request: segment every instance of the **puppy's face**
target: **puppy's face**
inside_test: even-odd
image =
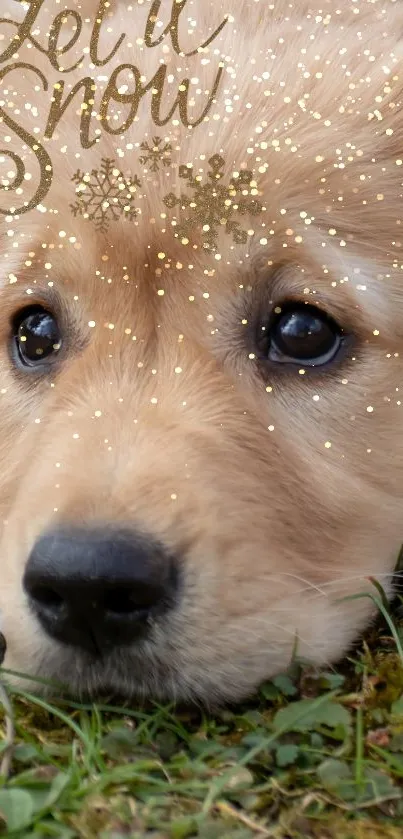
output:
[[[338,658],[371,618],[370,576],[378,577],[387,591],[402,538],[403,473],[401,396],[403,337],[401,194],[401,117],[403,32],[393,2],[342,4],[297,0],[284,17],[282,6],[234,2],[227,3],[233,16],[215,40],[210,59],[225,59],[226,75],[209,121],[192,130],[170,123],[159,132],[171,146],[172,164],[155,172],[139,161],[139,144],[157,134],[144,101],[135,124],[124,136],[106,136],[77,160],[78,121],[64,119],[47,147],[56,173],[41,210],[2,220],[1,365],[1,615],[8,647],[6,665],[12,669],[66,682],[73,691],[110,690],[212,701],[238,698],[251,692],[261,680],[286,667],[294,652],[319,664]],[[134,222],[116,220],[105,234],[72,213],[74,171],[97,169],[105,156],[119,160],[120,169],[139,173],[139,214]],[[262,211],[241,213],[235,218],[248,235],[244,243],[218,220],[214,250],[204,249],[203,219],[178,236],[190,209],[165,205],[166,194],[187,195],[194,187],[178,166],[185,163],[206,185],[210,173],[228,187],[236,172],[253,171],[244,182],[244,201],[258,201]],[[127,37],[118,60],[140,64],[149,79],[162,59],[171,63],[174,77],[199,77],[201,90],[211,89],[212,69],[197,55],[179,62],[167,40],[154,53],[129,47]],[[46,97],[35,94],[28,72],[7,85],[25,126],[46,124]],[[102,576],[104,608],[119,630],[100,628],[90,606],[101,597],[92,587],[91,576]],[[223,14],[201,3],[193,12],[204,32],[217,29]],[[126,32],[128,22],[117,8],[111,33]],[[37,53],[35,62],[54,83],[56,75]],[[144,27],[147,10],[135,6],[135,26]],[[22,155],[16,137],[7,148]],[[77,81],[92,70],[77,69]],[[43,8],[43,30],[50,23]],[[6,174],[11,161],[2,155]]]

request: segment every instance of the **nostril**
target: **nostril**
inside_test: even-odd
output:
[[[37,585],[30,588],[30,597],[40,606],[57,610],[63,605],[64,601],[61,595],[56,591],[50,587]]]
[[[140,604],[138,596],[135,591],[127,591],[127,589],[115,589],[105,593],[103,605],[106,612],[121,616],[129,616],[135,613],[137,614],[145,608],[144,603]]]

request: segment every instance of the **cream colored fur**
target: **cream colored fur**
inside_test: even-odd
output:
[[[102,49],[113,46],[119,33],[131,31],[112,65],[95,73],[107,77],[118,62],[137,62],[149,79],[162,60],[171,62],[174,79],[198,76],[202,90],[210,89],[221,56],[226,62],[225,80],[207,123],[191,131],[180,125],[157,129],[150,119],[149,97],[140,108],[139,119],[123,137],[103,134],[99,144],[86,152],[78,144],[79,95],[47,147],[56,168],[52,186],[40,209],[0,222],[0,400],[1,612],[9,668],[53,679],[68,679],[72,691],[117,689],[133,694],[202,699],[208,703],[244,697],[264,679],[287,667],[294,650],[318,665],[336,661],[364,629],[375,613],[370,599],[344,600],[346,596],[372,590],[368,577],[377,576],[388,593],[403,531],[403,411],[402,166],[403,25],[400,1],[326,0],[193,2],[186,16],[196,19],[196,34],[215,30],[227,11],[233,18],[215,41],[209,63],[176,57],[167,38],[155,51],[127,45],[144,23],[150,5],[111,1],[111,33],[104,26]],[[60,523],[100,522],[131,524],[155,536],[183,558],[184,586],[178,609],[154,627],[149,642],[96,665],[48,639],[29,611],[21,583],[29,552],[41,532]],[[177,240],[163,196],[185,191],[177,167],[189,162],[207,178],[209,156],[218,152],[226,159],[226,176],[245,165],[252,167],[265,213],[245,221],[255,232],[246,245],[235,245],[223,230],[218,238],[219,260],[202,250],[197,229],[187,246]],[[354,336],[353,348],[341,362],[305,375],[278,367],[261,373],[245,321],[291,297],[318,304]],[[38,381],[15,371],[9,355],[10,317],[27,303],[40,301],[51,292],[60,298],[71,347],[60,369]],[[95,169],[108,155],[143,179],[137,222],[115,222],[104,236],[90,222],[71,216],[74,171]],[[8,76],[4,98],[19,103],[21,124],[44,131],[50,96],[33,90],[32,75]],[[139,162],[139,143],[158,134],[171,140],[174,167],[147,174]],[[41,68],[51,85],[61,77],[38,52],[24,45],[18,57]],[[40,40],[60,6],[50,0],[40,16]],[[1,10],[15,18],[24,13],[13,0],[2,0]],[[94,71],[85,64],[73,74],[75,82]],[[14,135],[6,148],[21,154],[21,143]],[[89,41],[90,22],[80,38],[80,48]],[[34,183],[27,181],[23,197],[30,198]],[[26,167],[38,176],[32,153]],[[0,163],[3,178],[10,169],[10,160]],[[92,21],[96,4],[85,4]],[[27,101],[39,110],[23,110]]]

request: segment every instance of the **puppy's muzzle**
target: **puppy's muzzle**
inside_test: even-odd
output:
[[[158,543],[153,542],[133,531],[99,528],[65,528],[44,534],[35,545],[28,560],[23,580],[23,585],[31,609],[49,636],[64,644],[73,646],[94,655],[100,655],[116,647],[129,645],[145,637],[154,620],[163,615],[174,606],[178,591],[178,565]]]

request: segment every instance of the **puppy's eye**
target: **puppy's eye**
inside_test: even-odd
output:
[[[334,359],[343,341],[342,331],[335,321],[324,312],[316,307],[304,304],[294,304],[290,303],[280,308],[268,328],[268,347],[267,354],[270,361],[286,363],[297,363],[312,367],[324,365]]]
[[[55,316],[40,306],[37,306],[22,310],[14,320],[14,338],[20,362],[27,366],[39,365],[42,360],[59,351],[61,346],[61,333]]]

